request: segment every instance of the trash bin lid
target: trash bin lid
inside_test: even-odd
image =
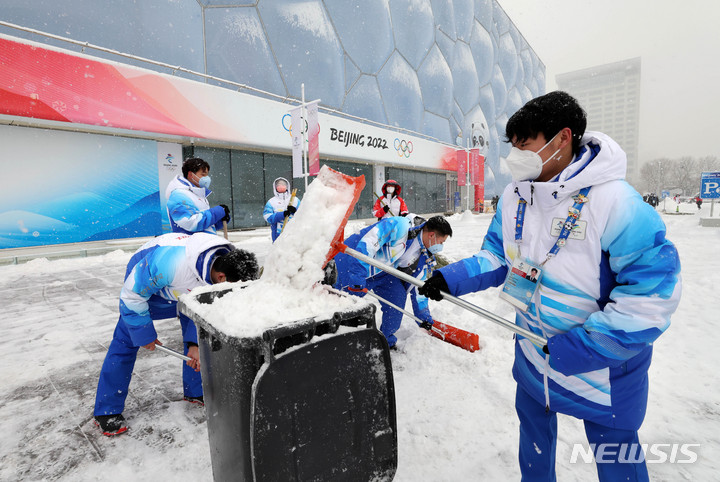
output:
[[[326,337],[283,354],[261,368],[253,387],[251,445],[255,481],[328,480],[392,480],[397,466],[397,433],[394,388],[388,345],[381,333],[373,329],[362,329]]]

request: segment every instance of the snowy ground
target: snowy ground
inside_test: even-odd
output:
[[[3,376],[0,385],[0,480],[213,480],[204,409],[181,401],[180,364],[176,359],[140,350],[125,414],[132,430],[117,438],[100,437],[91,419],[98,373],[117,318],[117,299],[129,253],[119,251],[93,258],[51,261],[40,259],[21,265],[0,267],[0,302],[4,312],[0,342]],[[484,347],[480,352],[469,353],[427,336],[406,318],[399,333],[399,351],[391,355],[396,386],[399,459],[396,481],[517,480],[517,421],[513,406],[515,386],[510,373],[513,353],[511,332],[444,302],[431,305],[435,318],[479,333]],[[648,465],[652,481],[717,480],[720,472],[720,388],[717,311],[720,270],[720,228],[700,228],[697,206],[682,203],[677,216],[675,203],[666,200],[664,219],[671,239],[679,248],[683,269],[683,297],[670,329],[655,343],[648,414],[641,431],[641,443],[700,444],[695,464],[660,463]],[[585,441],[581,422],[560,416],[557,462],[559,481],[595,480],[594,464],[569,464],[571,444]],[[491,216],[465,214],[450,218],[455,234],[447,243],[443,254],[454,261],[477,251]],[[467,300],[511,319],[512,311],[493,291],[466,296]],[[170,320],[157,324],[160,337],[169,347],[180,348],[178,323]],[[264,258],[270,247],[269,235],[237,243]],[[706,202],[700,214],[708,216],[710,204]],[[715,206],[715,218],[720,214],[720,206]]]

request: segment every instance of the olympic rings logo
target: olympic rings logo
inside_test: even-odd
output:
[[[281,122],[283,129],[287,131],[292,138],[292,118],[291,114],[286,114],[281,118]],[[304,133],[308,133],[308,125],[307,120],[303,118],[304,128]]]
[[[409,158],[411,153],[413,152],[413,145],[411,141],[401,140],[397,137],[394,142],[394,146],[399,156],[402,157]]]

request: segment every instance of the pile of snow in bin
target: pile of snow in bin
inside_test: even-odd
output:
[[[320,284],[324,277],[323,265],[331,247],[331,243],[353,201],[354,185],[350,184],[334,171],[324,165],[315,180],[310,184],[298,210],[274,244],[266,259],[261,279],[252,282],[217,285],[199,288],[184,296],[183,300],[189,308],[218,330],[230,336],[243,337],[260,337],[265,330],[288,323],[313,317],[331,317],[333,313],[354,310],[364,303],[358,297],[340,296],[329,291]],[[232,292],[214,300],[211,304],[197,302],[194,297],[202,292],[218,290],[222,288],[232,288]]]

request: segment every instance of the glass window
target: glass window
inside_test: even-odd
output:
[[[260,153],[244,151],[232,151],[231,157],[233,196],[233,207],[232,226],[236,228],[264,226],[266,224],[262,215],[264,206],[267,201],[264,185],[263,155]]]

